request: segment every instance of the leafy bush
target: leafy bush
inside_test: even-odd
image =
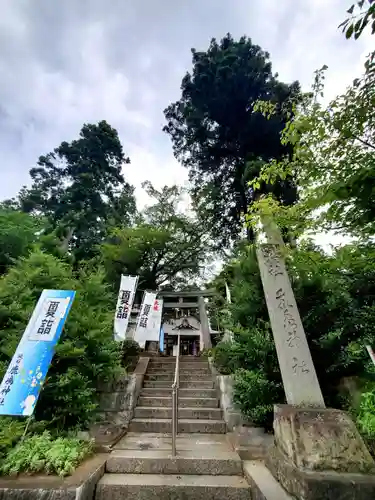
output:
[[[50,433],[46,431],[42,434],[29,437],[20,442],[12,449],[8,453],[4,459],[0,467],[0,471],[4,474],[16,474],[24,472],[33,473],[44,472],[48,474],[56,474],[63,476],[72,474],[76,467],[88,456],[92,453],[93,446],[92,442],[85,442],[72,438],[61,438],[53,439]]]
[[[43,289],[69,289],[76,290],[76,297],[55,353],[45,384],[38,401],[35,413],[36,419],[49,422],[50,428],[66,429],[86,426],[95,417],[96,401],[96,390],[98,383],[116,378],[122,373],[120,345],[113,340],[113,316],[115,304],[115,297],[104,280],[104,273],[100,270],[81,269],[78,274],[74,273],[70,266],[53,256],[36,251],[27,258],[20,260],[0,281],[0,368],[8,363],[14,352],[39,297]]]
[[[366,440],[373,455],[375,455],[375,386],[371,391],[363,393],[361,397],[360,407],[357,418],[357,423],[359,430]]]
[[[42,219],[11,209],[6,209],[2,207],[0,209],[0,274],[5,273],[10,266],[21,256],[26,255],[30,250],[33,244],[37,239],[38,232],[42,227]]]
[[[0,417],[0,458],[4,457],[9,450],[22,436],[24,432],[25,426],[25,420],[21,420],[10,417]]]
[[[233,328],[234,340],[231,342],[220,342],[217,346],[212,349],[212,354],[214,363],[219,372],[225,374],[230,374],[241,368],[251,370],[262,366],[265,372],[269,374],[271,378],[276,378],[280,381],[280,376],[276,368],[277,364],[276,351],[274,346],[272,334],[268,324],[262,321],[258,321],[258,323],[248,328],[243,328],[237,325]]]
[[[216,368],[221,374],[226,375],[234,373],[238,367],[237,344],[233,343],[225,342],[221,342],[216,345],[212,350],[212,356],[214,364]]]
[[[342,379],[353,377],[368,379],[371,363],[364,345],[375,345],[375,268],[374,264],[375,244],[347,246],[336,249],[328,256],[309,242],[288,254],[287,260],[288,270],[316,370],[327,405],[340,408],[344,406],[339,390]],[[272,403],[283,403],[284,395],[281,389],[273,393],[274,387],[281,387],[281,376],[272,334],[268,323],[269,319],[254,248],[250,246],[239,250],[236,255],[213,284],[220,291],[225,294],[225,281],[229,281],[233,301],[228,307],[230,311],[227,328],[234,333],[234,342],[230,344],[219,343],[213,350],[214,363],[221,373],[231,374],[240,369],[261,374],[262,385],[255,389],[259,381],[254,380],[254,387],[241,381],[237,389],[247,391],[243,395],[237,394],[243,412],[253,420],[260,421],[267,412],[262,410],[254,416],[254,404],[266,407],[270,403],[269,394],[275,394]],[[263,390],[263,394],[252,394],[258,390]]]
[[[284,394],[280,374],[277,368],[276,352],[269,326],[265,323],[259,322],[257,326],[247,330],[238,327],[234,329],[234,342],[220,342],[212,351],[214,365],[221,374],[234,374],[234,399],[243,415],[257,425],[262,425],[267,428],[272,427],[273,413],[273,403],[284,401]]]
[[[127,369],[134,367],[139,357],[141,349],[138,343],[134,340],[130,338],[126,338],[121,344],[122,365]]]
[[[234,401],[238,406],[244,416],[250,420],[254,424],[265,427],[267,429],[272,428],[273,412],[274,402],[283,400],[283,391],[282,384],[269,381],[261,370],[256,370],[250,371],[241,369],[236,371],[234,378]]]
[[[206,348],[199,352],[199,356],[203,357],[204,358],[208,358],[212,357],[213,350],[211,349],[213,348]]]
[[[373,391],[362,394],[360,408],[360,412],[358,418],[358,422],[360,425],[363,432],[369,436],[375,438],[375,388]]]

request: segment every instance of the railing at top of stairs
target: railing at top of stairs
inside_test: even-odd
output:
[[[178,404],[179,382],[179,374],[180,352],[180,334],[178,334],[177,350],[176,355],[175,373],[174,380],[172,386],[172,456],[175,457],[176,455],[176,443],[178,431]]]

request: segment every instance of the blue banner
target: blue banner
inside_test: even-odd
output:
[[[59,290],[44,290],[40,297],[0,386],[0,415],[11,415],[30,416],[33,412],[42,386],[45,380],[54,352],[54,348],[60,337],[66,319],[69,313],[75,295],[75,291]]]
[[[160,352],[164,352],[164,330],[162,325],[160,331],[159,344],[159,348]]]

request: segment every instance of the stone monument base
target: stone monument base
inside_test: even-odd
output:
[[[289,405],[276,405],[274,421],[275,443],[268,453],[265,463],[274,476],[289,493],[300,500],[375,500],[375,464],[365,444],[349,416],[343,411],[331,409],[300,408]]]

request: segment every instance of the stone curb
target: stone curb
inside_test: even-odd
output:
[[[99,481],[103,476],[105,471],[105,465],[108,455],[106,454],[99,454],[87,460],[76,469],[72,475],[65,478],[61,478],[57,476],[41,475],[30,476],[22,475],[15,477],[0,477],[0,500],[93,500],[96,486]]]

